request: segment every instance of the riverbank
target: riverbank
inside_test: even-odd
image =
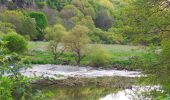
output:
[[[132,70],[141,69],[141,67],[136,65],[135,67],[133,64],[136,60],[141,60],[144,62],[155,60],[155,57],[150,53],[148,51],[149,48],[144,46],[140,46],[122,45],[113,45],[101,44],[97,44],[99,46],[108,51],[111,58],[109,61],[109,63],[103,66],[101,66],[99,67],[106,68],[115,68],[119,70],[124,70],[124,69],[128,70]],[[48,64],[67,65],[76,65],[75,59],[73,55],[69,52],[65,51],[60,57],[59,59],[55,60],[53,59],[53,55],[48,48],[48,46],[49,42],[29,42],[28,49],[28,53],[26,54],[28,59],[24,62],[26,63],[33,64]],[[81,60],[81,66],[92,66],[88,64],[90,62],[88,57],[87,56],[83,56],[85,57]],[[90,48],[96,45],[96,44],[90,44],[87,46]]]

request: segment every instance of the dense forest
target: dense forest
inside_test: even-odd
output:
[[[137,83],[142,82],[142,84],[149,84],[161,86],[162,91],[152,91],[149,93],[154,100],[169,100],[170,96],[170,52],[170,0],[0,0],[0,100],[52,100],[53,94],[52,92],[35,91],[31,83],[38,78],[30,78],[21,74],[21,69],[31,68],[32,65],[37,64],[50,64],[59,65],[82,66],[89,66],[104,69],[116,69],[121,70],[136,71],[140,70],[141,74],[146,74],[147,77],[141,77]]]

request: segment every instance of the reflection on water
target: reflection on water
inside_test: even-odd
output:
[[[95,87],[75,87],[77,88],[73,87],[75,88],[71,87],[56,87],[54,86],[47,89],[50,90],[54,93],[54,96],[50,99],[53,100],[98,100],[103,97],[104,97],[108,94],[112,93],[116,93],[116,92],[120,90],[115,88]]]
[[[33,89],[39,90],[43,90],[41,91],[46,92],[50,91],[55,95],[50,99],[53,100],[129,100],[127,99],[116,99],[114,98],[124,97],[121,95],[113,95],[113,94],[125,89],[130,88],[133,84],[136,78],[140,76],[140,72],[135,71],[131,71],[121,70],[123,71],[117,70],[109,70],[99,69],[88,67],[69,66],[55,65],[35,65],[31,68],[33,69],[21,70],[21,74],[22,74],[29,77],[34,77],[34,75],[39,76],[47,76],[51,78],[59,78],[55,75],[59,75],[66,78],[58,80],[55,82],[59,85],[41,86],[43,84],[45,84],[49,82],[40,81],[39,84],[40,86],[34,86],[37,87]]]
[[[123,100],[121,99],[116,99],[114,98],[118,98],[119,95],[112,95],[113,93],[119,93],[119,91],[123,91],[124,89],[131,88],[131,85],[134,84],[135,84],[135,78],[119,77],[103,77],[99,78],[81,79],[74,79],[74,78],[70,80],[68,79],[63,81],[59,80],[56,82],[62,83],[64,84],[53,85],[47,86],[43,86],[37,87],[36,85],[36,89],[41,90],[45,92],[51,91],[54,95],[51,99],[52,100]],[[72,86],[66,85],[62,85],[67,83],[70,84],[78,84],[76,85],[70,85]],[[110,97],[109,94],[111,94],[111,95]],[[125,98],[124,100],[126,100]]]

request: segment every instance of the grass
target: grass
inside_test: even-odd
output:
[[[125,67],[129,67],[129,66],[131,63],[131,58],[137,57],[141,58],[145,61],[148,61],[154,59],[155,57],[147,52],[147,47],[142,46],[138,46],[122,45],[113,45],[97,44],[103,47],[105,49],[109,51],[112,57],[111,65],[119,65]],[[62,61],[55,61],[52,54],[48,49],[48,42],[29,42],[28,49],[29,47],[29,50],[28,55],[30,59],[29,58],[30,63],[35,64],[62,64]],[[74,65],[75,63],[75,61],[73,55],[71,53],[65,52],[61,57],[62,60],[65,60],[69,61],[69,64]],[[81,62],[82,65],[88,65],[89,62],[88,57],[85,57]],[[88,46],[91,47],[95,45],[91,44]],[[137,59],[132,59],[135,60]]]

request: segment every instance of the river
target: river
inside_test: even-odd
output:
[[[145,87],[135,86],[135,81],[134,83],[135,78],[142,76],[141,72],[137,71],[118,70],[110,69],[108,70],[99,68],[87,67],[72,66],[62,65],[52,65],[48,64],[46,65],[33,65],[32,68],[27,69],[23,69],[20,71],[22,74],[31,78],[36,77],[41,77],[55,80],[59,80],[57,82],[61,83],[61,84],[46,86],[37,85],[35,89],[37,90],[41,90],[45,92],[52,91],[53,95],[50,100],[131,100],[135,99],[139,96],[133,92],[137,90],[138,92],[142,90],[143,92],[144,88]],[[141,100],[149,100],[151,99],[147,97],[140,96],[140,98],[144,98]],[[69,87],[68,84],[73,84]],[[42,81],[38,83],[42,84]],[[151,89],[149,88],[145,88],[146,89]],[[149,90],[144,90],[147,91]]]

